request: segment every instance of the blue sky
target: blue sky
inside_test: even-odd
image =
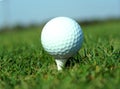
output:
[[[2,1],[0,0],[0,26],[7,22],[10,24],[23,23],[21,24],[39,23],[57,16],[66,16],[71,17],[75,19],[83,20],[94,19],[98,19],[103,18],[101,19],[112,17],[120,17],[120,0],[4,0]]]

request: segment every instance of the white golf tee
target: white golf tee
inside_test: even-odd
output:
[[[62,70],[67,60],[68,59],[55,59],[55,63],[56,61],[58,71]]]

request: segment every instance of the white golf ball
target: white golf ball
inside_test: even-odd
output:
[[[47,23],[44,27],[41,33],[41,42],[43,47],[46,51],[57,59],[67,59],[77,53],[81,47],[81,46],[83,42],[83,33],[79,24],[74,20],[70,18],[66,17],[57,17],[55,18],[54,18]]]

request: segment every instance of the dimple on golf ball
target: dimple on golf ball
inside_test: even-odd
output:
[[[81,47],[81,46],[83,42],[83,33],[79,24],[74,20],[68,17],[57,17],[55,18],[54,18],[47,23],[44,27],[41,33],[41,42],[43,47],[47,52],[53,56],[58,59],[67,59],[77,53]]]

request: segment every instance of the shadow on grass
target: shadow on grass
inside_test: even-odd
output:
[[[66,68],[71,68],[75,66],[75,64],[79,64],[82,63],[83,59],[82,61],[82,58],[78,52],[76,55],[77,56],[71,57],[67,60],[67,61],[65,65]]]

